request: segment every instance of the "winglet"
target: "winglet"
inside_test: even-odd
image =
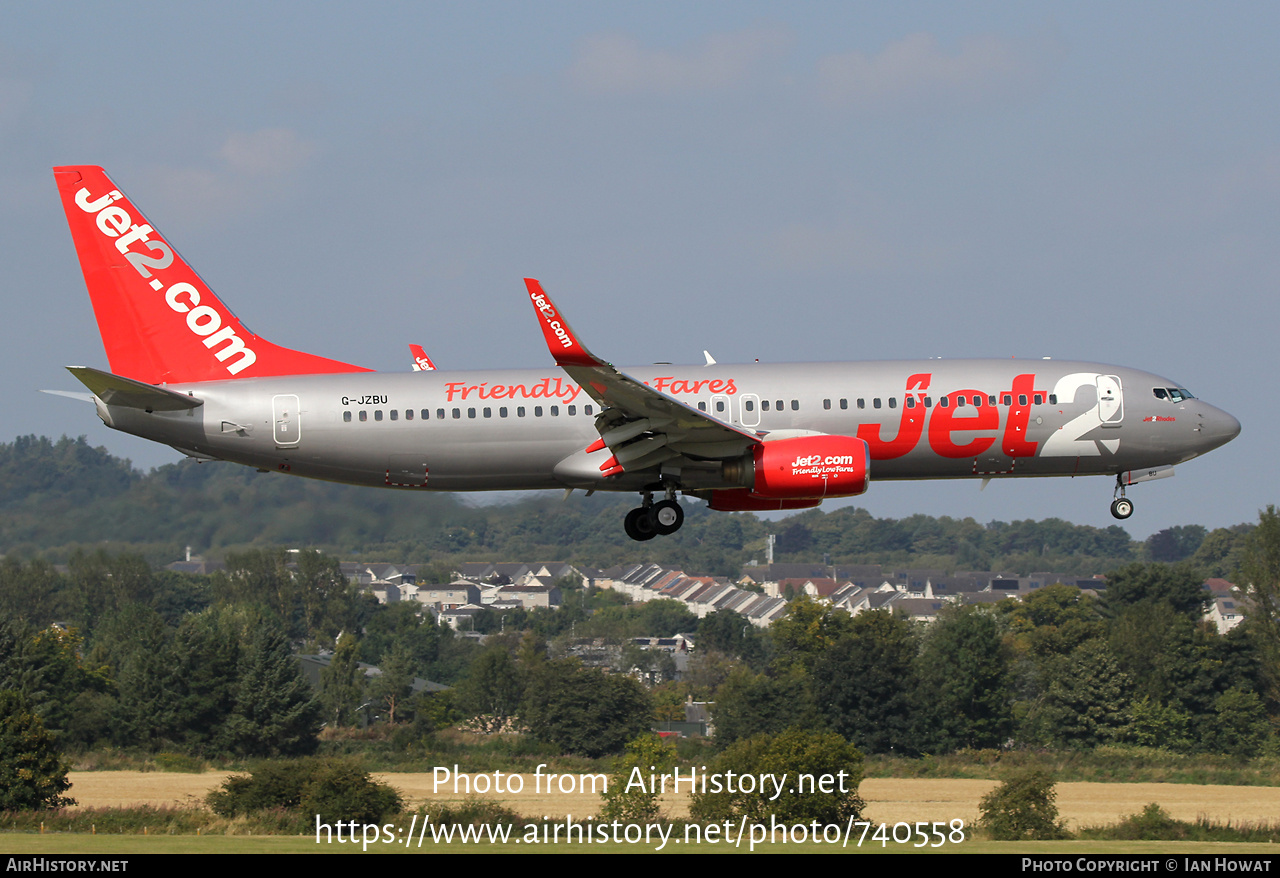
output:
[[[434,371],[436,368],[421,346],[416,344],[410,344],[409,346],[413,362],[412,366],[414,371]]]
[[[538,316],[544,336],[557,366],[597,366],[605,364],[586,349],[542,289],[539,281],[531,278],[524,278],[533,305]]]

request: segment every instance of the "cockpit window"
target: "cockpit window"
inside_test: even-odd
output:
[[[1184,388],[1158,388],[1153,388],[1153,395],[1158,399],[1170,401],[1176,403],[1195,398],[1189,391]]]

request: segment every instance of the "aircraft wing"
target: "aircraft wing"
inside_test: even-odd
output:
[[[524,279],[546,341],[556,363],[604,409],[595,424],[602,438],[587,451],[599,450],[607,445],[614,453],[616,470],[600,467],[606,475],[653,466],[679,454],[698,459],[724,459],[738,456],[762,439],[762,434],[726,423],[624,373],[588,351],[534,278]]]

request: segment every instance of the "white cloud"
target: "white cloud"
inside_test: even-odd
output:
[[[598,94],[677,94],[713,92],[731,88],[745,82],[760,63],[783,52],[790,42],[790,34],[770,27],[712,35],[699,47],[678,52],[645,49],[635,39],[625,35],[595,35],[583,41],[576,59],[568,71],[570,82],[580,90]]]
[[[190,167],[164,167],[154,170],[162,195],[190,219],[214,217],[245,212],[263,204],[285,189],[309,163],[315,151],[313,144],[299,137],[295,130],[284,128],[269,128],[251,132],[238,132],[230,134],[206,164]]]
[[[993,35],[971,37],[962,41],[956,53],[946,53],[932,34],[916,32],[890,44],[876,54],[857,52],[827,56],[817,63],[819,93],[831,103],[878,108],[888,108],[941,101],[967,103],[1020,92],[1036,85],[1040,78],[1039,71],[1015,42]]]

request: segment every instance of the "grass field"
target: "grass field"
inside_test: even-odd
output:
[[[1203,815],[1217,822],[1280,821],[1280,787],[1175,784],[1063,783],[1057,785],[1059,811],[1071,828],[1115,822],[1155,801],[1176,819],[1191,820]],[[866,819],[887,823],[963,819],[968,826],[977,818],[979,800],[997,784],[992,780],[875,778],[862,781],[860,792],[867,804]],[[82,807],[115,807],[142,804],[161,806],[189,806],[199,804],[205,794],[223,781],[227,774],[219,772],[196,774],[127,771],[71,772],[72,794]],[[485,795],[530,818],[594,815],[600,808],[599,794],[546,792],[547,779],[542,777],[543,793],[536,792],[534,775],[520,775],[523,793]],[[374,775],[401,791],[411,807],[463,801],[465,794],[453,794],[451,785],[435,794],[430,773],[400,773]],[[688,817],[688,795],[665,797],[666,813],[675,818]],[[581,782],[573,775],[574,787]]]

